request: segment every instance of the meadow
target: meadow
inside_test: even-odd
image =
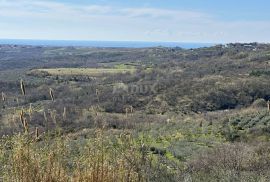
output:
[[[269,56],[270,46],[266,44],[253,44],[233,44],[188,50],[177,48],[146,48],[140,49],[114,48],[63,48],[26,46],[2,46],[0,54],[0,91],[1,95],[0,108],[0,181],[20,181],[24,182],[39,181],[91,181],[95,182],[102,181],[224,181],[270,181],[270,109]]]
[[[91,76],[95,77],[102,76],[105,74],[111,74],[128,73],[132,73],[136,71],[136,69],[117,68],[118,69],[110,68],[52,68],[48,69],[37,69],[32,71],[38,74],[38,72],[45,72],[49,74],[49,75],[53,75],[64,76],[62,75],[71,76]]]

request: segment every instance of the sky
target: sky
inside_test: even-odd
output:
[[[53,0],[0,0],[0,39],[11,39],[66,40],[90,40],[113,41],[140,41],[163,42],[186,42],[209,43],[250,42],[262,42],[266,43],[270,42],[270,0],[204,0]]]

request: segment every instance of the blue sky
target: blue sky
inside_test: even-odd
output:
[[[103,40],[126,41],[158,41],[191,42],[224,43],[231,42],[270,42],[269,30],[270,30],[270,0],[231,0],[222,1],[212,0],[60,0],[0,0],[0,38],[5,39],[45,39],[68,40]]]

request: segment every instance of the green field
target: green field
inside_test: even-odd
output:
[[[50,69],[37,69],[32,71],[42,72],[46,72],[51,75],[57,75],[61,76],[66,75],[75,75],[94,76],[101,76],[105,74],[110,74],[129,73],[133,73],[137,70],[132,68],[126,69],[128,68],[122,69],[116,69],[98,68],[52,68]]]

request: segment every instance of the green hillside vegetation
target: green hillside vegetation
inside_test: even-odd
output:
[[[45,47],[0,45],[0,91],[1,95],[0,108],[0,181],[20,181],[24,182],[47,181],[161,181],[270,181],[270,102],[270,73],[270,44],[237,44],[219,45],[207,48],[192,49],[170,48],[105,48]]]

